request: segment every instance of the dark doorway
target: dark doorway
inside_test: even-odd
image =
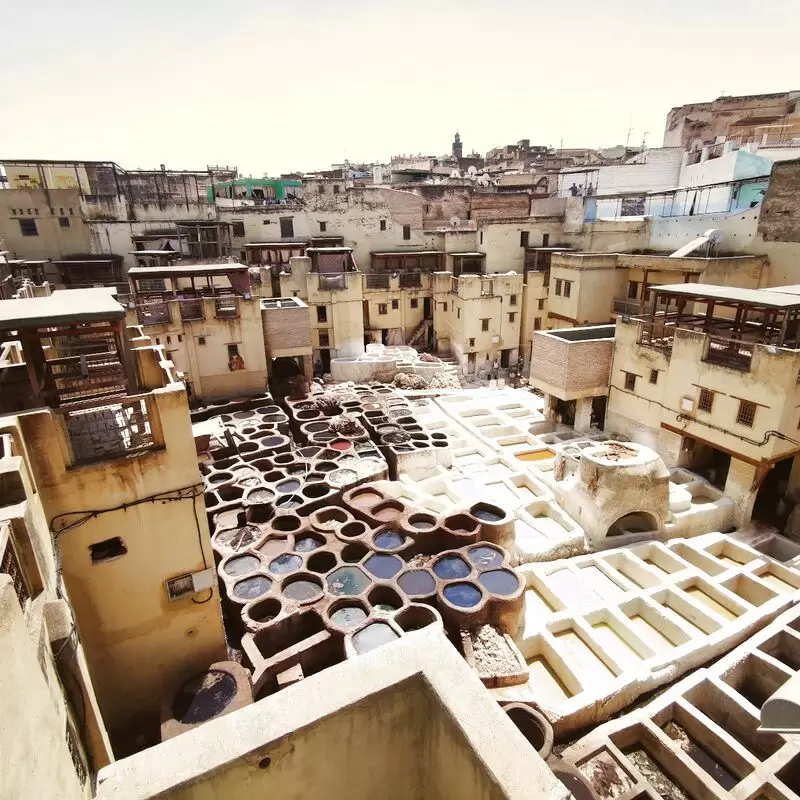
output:
[[[468,355],[467,370],[468,374],[475,374],[476,368],[476,353],[469,353]]]
[[[362,310],[365,330],[370,328],[370,324],[369,303],[370,302],[366,299],[362,301]]]
[[[794,457],[789,457],[776,463],[767,474],[759,487],[754,505],[752,517],[759,521],[774,526],[782,531],[785,526],[791,507],[783,500],[787,490]]]
[[[427,297],[423,299],[424,313],[424,320],[432,320],[432,315],[431,298]]]
[[[680,464],[697,473],[718,489],[724,490],[730,465],[730,455],[702,442],[687,437],[682,444],[682,455]]]
[[[321,349],[319,352],[319,357],[322,362],[323,368],[323,373],[330,373],[330,368],[331,354],[329,349]]]
[[[593,398],[592,400],[591,423],[592,427],[596,427],[600,430],[604,430],[607,402],[607,396]]]
[[[510,361],[510,349],[501,350],[500,363],[501,368],[508,368]]]
[[[380,330],[381,342],[383,345],[387,345],[388,341],[388,329],[382,329]]]
[[[281,238],[294,238],[293,222],[293,218],[289,217],[279,218],[280,230]]]
[[[565,401],[560,399],[556,399],[554,410],[557,420],[568,426],[573,426],[575,419],[576,401]]]
[[[280,281],[280,273],[282,269],[280,265],[271,265],[270,270],[270,275],[272,294],[273,297],[281,297],[282,293]]]

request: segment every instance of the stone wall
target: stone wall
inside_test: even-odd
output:
[[[768,190],[763,203],[757,229],[759,234],[768,241],[800,242],[800,159],[774,164]]]

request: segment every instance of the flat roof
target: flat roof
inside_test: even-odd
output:
[[[728,301],[778,308],[786,308],[800,305],[800,287],[794,287],[798,289],[797,294],[773,289],[746,289],[706,284],[681,283],[679,284],[651,285],[651,290],[661,293],[666,292],[673,294],[683,295],[708,299]]]
[[[241,245],[245,248],[264,247],[282,247],[280,246],[288,247],[307,246],[307,240],[280,240],[278,241],[271,241],[248,243]]]
[[[247,271],[250,266],[236,262],[237,263],[208,264],[204,265],[200,264],[147,267],[133,267],[128,270],[128,276],[147,278],[158,277],[175,277],[199,275],[222,275],[234,272]]]
[[[481,252],[473,251],[462,251],[460,252],[450,252],[449,255],[454,256],[458,256],[467,257],[465,256],[474,257],[478,257],[485,258],[486,254]]]
[[[383,256],[412,255],[441,255],[446,252],[442,250],[395,250],[391,251],[387,250],[381,250],[379,251],[372,251],[370,255]]]
[[[330,247],[308,247],[306,251],[321,252],[352,252],[353,248],[343,246],[339,247],[332,246]]]
[[[58,290],[48,296],[35,298],[0,300],[0,330],[10,330],[51,326],[71,323],[124,318],[125,310],[115,298],[110,288],[98,288]]]
[[[137,256],[158,256],[169,255],[180,258],[182,253],[172,250],[136,250],[134,251],[129,251],[129,254]]]
[[[119,259],[78,259],[54,260],[52,263],[59,265],[84,265],[88,264],[97,265],[113,265],[117,260],[121,260],[121,256]]]

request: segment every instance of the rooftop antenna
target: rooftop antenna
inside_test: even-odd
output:
[[[627,133],[625,145],[625,149],[627,150],[629,143],[630,137],[633,130],[632,126],[631,128],[632,123],[632,119],[633,118],[629,119],[629,128],[627,129]]]

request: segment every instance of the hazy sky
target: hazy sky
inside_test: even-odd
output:
[[[671,0],[659,4],[628,0],[523,1],[335,0],[39,0],[34,4],[4,0],[0,14],[3,39],[0,73],[0,158],[109,159],[129,168],[203,168],[209,163],[237,165],[243,174],[319,169],[344,160],[386,160],[396,153],[439,154],[449,151],[454,130],[460,130],[466,153],[529,138],[533,144],[606,147],[624,142],[630,125],[632,143],[661,144],[665,115],[672,106],[713,99],[720,94],[764,93],[800,88],[800,57],[797,46],[799,0],[715,0]]]

